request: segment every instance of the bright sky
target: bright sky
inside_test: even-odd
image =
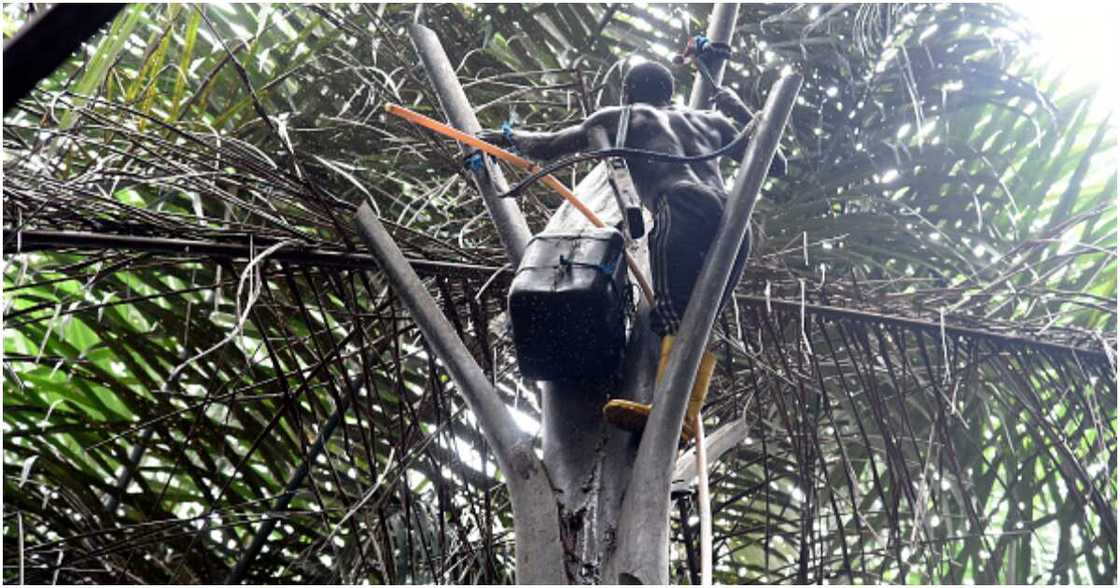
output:
[[[1075,85],[1098,83],[1102,88],[1097,111],[1107,111],[1107,106],[1120,113],[1120,30],[1120,3],[1111,1],[1033,0],[1020,0],[1009,3],[1027,16],[1038,36],[1037,47],[1040,57],[1067,71],[1066,80]]]

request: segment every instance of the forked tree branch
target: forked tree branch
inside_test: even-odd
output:
[[[473,412],[509,486],[517,541],[515,545],[519,583],[548,584],[566,583],[563,562],[563,551],[556,522],[556,507],[551,486],[542,464],[533,451],[532,439],[516,425],[508,409],[451,325],[367,202],[359,208],[356,217],[358,230],[381,266],[386,277],[440,360],[444,363],[453,382]]]

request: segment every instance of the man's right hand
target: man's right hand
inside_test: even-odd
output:
[[[741,100],[735,92],[725,87],[720,87],[713,96],[713,100],[717,106],[722,106],[729,103],[734,104],[742,104]]]

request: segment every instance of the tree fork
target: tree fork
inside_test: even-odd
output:
[[[534,453],[531,438],[520,430],[488,379],[469,352],[369,205],[365,203],[358,210],[356,220],[357,228],[381,266],[386,277],[438,357],[446,364],[449,375],[477,418],[486,441],[493,451],[510,490],[516,540],[515,547],[519,583],[536,584],[566,584],[555,497],[544,466]]]

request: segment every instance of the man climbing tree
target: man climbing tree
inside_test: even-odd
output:
[[[601,108],[580,124],[552,133],[517,131],[483,132],[483,140],[506,145],[538,160],[552,159],[592,148],[592,135],[600,128],[616,140],[616,146],[694,160],[690,162],[644,157],[634,151],[625,156],[640,202],[654,215],[654,227],[650,234],[650,262],[656,299],[651,314],[651,327],[662,339],[658,378],[665,368],[673,340],[708,251],[717,232],[727,198],[718,157],[702,158],[718,150],[741,161],[746,150],[748,133],[739,132],[752,120],[749,110],[734,92],[721,88],[714,95],[715,110],[698,110],[673,104],[674,83],[671,70],[653,61],[632,66],[623,80],[623,106]],[[688,406],[681,438],[687,441],[695,435],[693,423],[704,400],[714,365],[714,355],[706,353],[699,369]],[[651,409],[649,405],[613,398],[603,409],[610,423],[633,430],[641,430]],[[750,252],[749,232],[736,260],[721,305],[727,303]],[[778,154],[769,172],[777,177],[785,174],[785,160]]]

